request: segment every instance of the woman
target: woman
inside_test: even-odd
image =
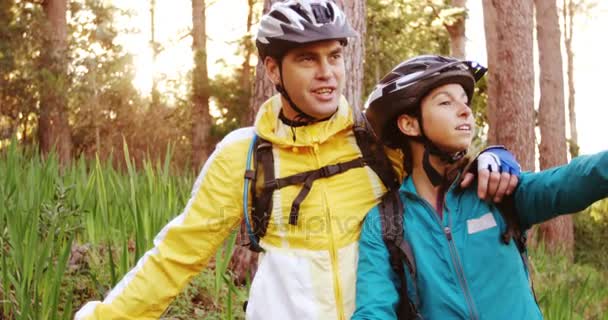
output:
[[[543,319],[530,285],[528,270],[515,241],[502,241],[507,224],[497,207],[480,199],[474,191],[458,188],[456,182],[466,163],[463,158],[474,137],[474,120],[470,105],[476,81],[484,75],[485,69],[473,63],[439,56],[420,56],[401,63],[380,82],[368,100],[366,113],[373,128],[386,145],[404,149],[409,176],[403,181],[399,194],[404,207],[403,222],[404,240],[410,245],[416,269],[415,277],[411,272],[405,275],[407,296],[418,319]],[[518,225],[523,230],[561,214],[575,212],[608,195],[608,152],[574,159],[570,164],[537,173],[523,173],[512,200]],[[389,254],[383,238],[378,208],[373,208],[367,216],[361,233],[357,277],[356,309],[353,319],[397,319],[402,282],[389,263]]]

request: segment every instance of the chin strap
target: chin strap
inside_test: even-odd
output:
[[[444,182],[444,175],[440,174],[432,165],[430,162],[430,155],[436,156],[443,162],[449,164],[454,164],[466,155],[467,150],[462,150],[454,153],[448,152],[442,150],[426,136],[422,123],[422,116],[419,114],[418,119],[421,135],[414,139],[424,144],[425,151],[423,158],[423,168],[432,185],[436,187],[440,185]]]
[[[296,116],[292,121],[296,122],[300,124],[308,124],[313,123],[319,121],[316,118],[306,113],[299,108],[293,101],[290,97],[285,88],[282,75],[282,61],[278,64],[279,70],[280,79],[281,83],[276,85],[275,84],[275,89],[286,99],[292,109],[297,112]]]

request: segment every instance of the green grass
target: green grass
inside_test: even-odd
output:
[[[533,269],[533,281],[537,297],[545,318],[549,320],[608,319],[608,273],[588,264],[572,263],[562,254],[549,254],[540,246],[530,252]]]

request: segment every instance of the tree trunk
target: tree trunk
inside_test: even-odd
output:
[[[156,0],[150,0],[150,29],[151,33],[150,44],[152,51],[152,66],[153,70],[152,75],[151,100],[151,109],[154,110],[160,105],[160,93],[158,89],[158,79],[156,67],[156,64],[160,50],[158,42],[156,41],[155,32],[155,12]]]
[[[41,53],[41,63],[46,75],[41,81],[40,102],[40,113],[38,121],[38,135],[41,153],[46,154],[55,148],[61,163],[66,164],[70,161],[72,149],[71,131],[69,126],[66,93],[68,89],[67,64],[67,31],[66,20],[67,0],[44,0],[42,4],[46,19],[46,25],[45,49]]]
[[[574,0],[564,0],[563,7],[563,23],[564,37],[567,59],[568,94],[568,104],[569,126],[570,131],[569,148],[571,158],[578,156],[579,152],[578,138],[576,122],[575,101],[574,70],[574,52],[572,47],[574,16],[576,14]]]
[[[247,0],[248,6],[248,12],[246,26],[247,34],[247,38],[245,39],[244,48],[245,49],[244,60],[242,64],[241,77],[241,86],[249,95],[249,99],[251,99],[251,93],[253,92],[253,88],[251,80],[251,67],[250,63],[251,57],[254,53],[254,46],[252,40],[249,36],[250,35],[253,22],[254,7],[255,1],[253,0]],[[244,112],[241,114],[240,123],[242,125],[249,125],[253,124],[254,118],[255,115],[251,112],[251,108],[246,108],[248,112]]]
[[[275,89],[274,86],[268,77],[266,76],[263,61],[259,60],[258,61],[255,72],[254,89],[253,93],[250,100],[250,109],[254,118],[262,103],[263,103],[275,93]],[[270,9],[271,5],[280,0],[264,0],[263,14],[266,14]]]
[[[488,81],[488,117],[489,129],[488,140],[490,144],[502,144],[514,153],[524,170],[534,170],[535,157],[534,132],[534,81],[533,58],[533,1],[512,1],[484,0],[483,4],[489,67],[490,71]]]
[[[210,151],[209,140],[211,125],[211,117],[209,113],[209,83],[207,66],[205,12],[205,0],[192,0],[192,17],[193,29],[192,33],[193,41],[194,67],[192,88],[193,86],[192,101],[192,165],[194,170],[198,171],[208,156]]]
[[[362,90],[363,86],[363,63],[365,55],[364,41],[366,32],[366,8],[364,0],[338,0],[336,2],[344,11],[352,27],[358,32],[359,36],[353,39],[349,39],[348,45],[345,49],[344,55],[345,59],[346,79],[346,87],[344,93],[347,100],[355,108],[362,108],[362,104],[363,94]]]
[[[540,128],[541,140],[539,147],[539,154],[540,170],[546,169],[567,163],[567,149],[565,129],[565,115],[563,73],[562,68],[563,64],[561,54],[561,43],[558,13],[555,0],[535,0],[536,25],[539,50],[540,72],[540,101],[538,115],[538,123]],[[539,236],[549,250],[553,252],[559,249],[566,250],[567,256],[572,257],[572,251],[574,243],[572,216],[561,216],[539,225]]]
[[[465,16],[464,14],[453,23],[451,24],[444,24],[447,30],[450,37],[450,42],[451,56],[456,57],[454,58],[464,59],[466,54],[465,47],[466,43],[465,30]],[[466,6],[466,0],[452,0],[452,7],[465,8]]]

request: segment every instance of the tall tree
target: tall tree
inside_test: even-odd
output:
[[[66,95],[69,85],[69,80],[67,74],[67,25],[66,20],[67,0],[44,0],[42,4],[46,19],[46,34],[44,40],[47,49],[41,51],[41,58],[42,76],[40,92],[40,105],[38,125],[38,135],[41,151],[46,154],[53,149],[57,151],[60,161],[65,164],[70,161],[72,149],[71,131],[68,120],[67,101]]]
[[[193,40],[192,44],[194,57],[194,67],[192,85],[192,114],[191,118],[192,122],[192,165],[194,170],[198,171],[208,156],[210,151],[209,140],[211,125],[211,117],[209,113],[209,84],[207,64],[206,39],[206,25],[205,0],[192,0],[192,21],[193,25],[192,36]]]
[[[443,22],[450,36],[450,43],[451,55],[457,58],[464,59],[466,51],[465,50],[466,41],[465,32],[466,4],[466,0],[452,0],[452,5],[455,12],[451,21]]]
[[[567,163],[567,149],[565,127],[564,89],[561,50],[561,37],[557,5],[555,0],[535,0],[536,26],[539,51],[540,71],[540,101],[538,113],[538,123],[540,128],[541,140],[539,147],[539,157],[540,169],[545,169]],[[549,250],[565,249],[570,257],[574,245],[572,216],[561,216],[540,225],[539,235]]]
[[[254,42],[251,35],[254,13],[254,6],[257,0],[247,0],[248,10],[246,25],[246,35],[243,40],[244,58],[241,69],[241,78],[240,76],[241,87],[251,98],[251,93],[253,89],[252,76],[252,68],[250,64],[251,57],[255,52]],[[251,111],[253,110],[247,106],[246,112],[241,112],[241,117],[240,121],[241,125],[249,125],[253,123],[255,114]]]
[[[533,59],[533,1],[511,1],[483,0],[485,29],[488,57],[488,64],[491,71],[488,78],[488,117],[489,127],[488,140],[490,144],[502,144],[509,148],[516,156],[524,170],[534,170],[535,156],[534,147],[534,82]]]
[[[562,13],[564,38],[564,42],[566,51],[567,63],[568,93],[568,108],[570,136],[569,143],[569,150],[572,158],[578,156],[579,151],[578,140],[578,133],[576,125],[575,98],[574,73],[574,53],[572,45],[575,8],[574,0],[564,0],[563,4]]]
[[[251,97],[250,104],[250,108],[255,115],[262,103],[272,96],[275,92],[274,86],[268,77],[266,76],[264,68],[263,61],[259,60],[258,61],[255,72],[254,87],[253,93]],[[269,11],[272,4],[280,0],[264,0],[263,10],[263,14],[265,14]]]
[[[342,7],[351,25],[358,32],[358,37],[353,39],[349,39],[349,43],[344,52],[346,72],[346,86],[344,94],[347,100],[356,108],[362,108],[363,90],[363,76],[364,72],[363,63],[365,55],[366,19],[366,4],[364,0],[337,0],[337,4]]]
[[[151,33],[150,44],[152,51],[152,61],[153,71],[152,76],[151,99],[151,106],[153,110],[160,106],[160,93],[158,89],[158,76],[156,73],[156,68],[155,68],[159,53],[160,53],[160,45],[156,38],[156,0],[150,0],[150,31]]]
[[[436,3],[431,0],[426,0],[426,4],[432,11],[436,20],[442,23],[449,35],[450,39],[450,55],[457,58],[464,59],[465,57],[465,47],[466,43],[465,30],[466,8],[466,0],[452,0],[451,4],[443,3]]]

